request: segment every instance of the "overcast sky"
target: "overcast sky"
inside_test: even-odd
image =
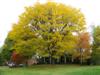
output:
[[[35,3],[37,1],[35,0],[0,0],[0,46],[2,45],[6,37],[8,32],[11,30],[12,24],[12,23],[16,23],[18,20],[18,16],[24,11],[24,7],[27,6],[29,6]],[[70,5],[77,8],[80,8],[83,13],[85,16],[87,24],[87,27],[89,27],[94,24],[95,25],[99,25],[100,23],[100,0],[54,0],[57,2],[63,3],[67,5]],[[42,3],[46,2],[46,0],[40,0],[41,4]]]

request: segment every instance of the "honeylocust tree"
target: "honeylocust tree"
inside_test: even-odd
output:
[[[82,32],[84,30],[85,26],[85,20],[84,16],[79,9],[74,8],[70,6],[65,6],[67,5],[52,2],[48,2],[44,4],[37,3],[34,5],[29,7],[25,7],[25,12],[20,15],[18,23],[14,24],[12,29],[9,33],[8,35],[14,42],[13,47],[12,45],[13,50],[20,54],[21,54],[26,57],[29,58],[33,56],[35,54],[41,57],[48,57],[50,59],[49,62],[52,63],[52,58],[59,58],[64,55],[69,54],[73,54],[75,50],[76,46],[77,37],[74,34],[73,36],[73,32]]]

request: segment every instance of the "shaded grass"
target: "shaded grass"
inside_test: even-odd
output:
[[[100,75],[100,66],[86,66],[72,65],[34,65],[33,67],[29,67],[19,68],[12,68],[4,67],[0,67],[0,75]]]

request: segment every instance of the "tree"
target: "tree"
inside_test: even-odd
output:
[[[100,64],[100,26],[98,26],[94,28],[93,33],[93,46],[92,51],[93,49],[92,57],[92,61],[93,59],[94,64]]]
[[[49,57],[49,62],[52,63],[52,58],[59,58],[65,54],[68,53],[68,54],[72,54],[74,51],[75,46],[76,48],[76,40],[77,38],[71,33],[79,31],[80,32],[84,30],[85,26],[85,21],[84,16],[81,12],[81,11],[75,8],[61,4],[50,2],[43,4],[37,3],[33,6],[28,7],[24,8],[26,9],[24,13],[19,17],[19,22],[16,24],[14,24],[12,31],[10,31],[8,35],[10,39],[12,39],[14,42],[12,48],[18,53],[24,56],[29,58],[33,56],[32,55],[36,54],[41,57]]]
[[[13,51],[11,58],[11,61],[15,63],[16,65],[24,63],[25,65],[26,63],[26,62],[23,56],[18,54],[17,53]]]
[[[80,63],[83,64],[81,63],[86,62],[86,60],[91,58],[90,47],[90,36],[88,32],[83,32],[79,34],[78,44],[77,48],[78,47],[77,53],[80,53],[78,54],[80,58]]]
[[[5,43],[2,48],[1,55],[2,53],[3,58],[5,61],[9,61],[11,57],[13,49],[12,50],[13,42],[8,36],[5,41]]]
[[[3,65],[4,60],[2,55],[0,51],[0,66]]]

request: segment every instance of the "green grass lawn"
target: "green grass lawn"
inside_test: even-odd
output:
[[[100,75],[100,66],[79,66],[75,65],[77,66],[73,65],[72,66],[68,65],[70,66],[66,65],[34,65],[33,67],[19,68],[12,68],[4,67],[0,67],[0,75]]]

